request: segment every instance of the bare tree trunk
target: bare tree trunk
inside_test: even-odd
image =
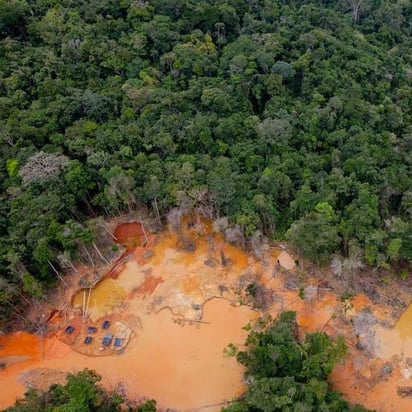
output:
[[[23,320],[26,321],[26,317],[25,319],[24,316],[22,316],[20,312],[17,310],[16,306],[11,303],[8,299],[4,300],[12,307],[14,311],[17,315],[18,316]]]
[[[18,295],[23,299],[27,302],[26,303],[30,305],[31,303],[21,292],[17,291]]]
[[[5,132],[3,135],[3,138],[5,142],[9,144],[9,145],[13,147],[14,146],[14,142],[12,137],[9,133]]]
[[[86,246],[82,243],[82,245],[84,249],[85,250],[88,257],[93,268],[95,268],[95,264]]]
[[[98,248],[96,244],[93,241],[93,246],[96,251],[102,260],[108,265],[109,265],[109,261],[106,259]]]
[[[86,317],[86,316],[88,313],[89,306],[91,294],[92,286],[89,287],[89,292],[86,306],[85,315],[85,319]]]
[[[147,246],[149,242],[148,237],[146,231],[144,227],[144,224],[141,222],[140,221],[142,228],[145,238],[146,244]]]
[[[83,294],[82,307],[82,318],[85,319],[85,311],[86,299],[85,294],[86,294],[85,290],[83,290]]]
[[[114,234],[108,229],[104,223],[102,223],[98,226],[100,226],[111,236],[114,241],[117,241],[118,240]]]
[[[50,260],[47,260],[48,263],[53,270],[59,278],[61,281],[66,287],[67,288],[69,287],[67,283],[59,273],[55,267],[53,265]]]
[[[129,202],[127,203],[128,209],[130,214],[133,215],[134,214],[134,210],[132,208],[130,203]]]
[[[364,0],[346,0],[346,2],[351,8],[351,12],[353,21],[356,23],[359,21],[362,9],[361,7]]]
[[[154,198],[153,202],[155,210],[157,222],[159,226],[161,226],[161,222],[160,215],[158,207],[157,200],[158,199]]]
[[[75,273],[79,274],[79,272],[70,259],[69,261],[68,259],[68,262],[70,266],[73,270]]]

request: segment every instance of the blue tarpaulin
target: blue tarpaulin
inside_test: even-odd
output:
[[[102,343],[104,346],[108,346],[112,340],[112,334],[108,333],[110,334],[106,334],[102,341]]]

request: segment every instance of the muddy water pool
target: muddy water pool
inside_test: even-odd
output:
[[[407,309],[397,321],[393,328],[385,328],[379,325],[376,329],[377,343],[377,351],[380,357],[384,359],[390,359],[391,357],[399,355],[406,358],[412,358],[412,304]],[[412,370],[411,375],[412,377]]]
[[[126,296],[126,292],[116,280],[109,278],[101,280],[92,290],[85,289],[77,293],[72,300],[72,307],[87,311],[87,314],[93,322],[104,316],[112,314],[121,304]]]
[[[110,389],[120,382],[130,396],[155,398],[160,406],[183,410],[195,409],[200,410],[205,406],[214,405],[238,395],[245,389],[242,380],[242,369],[234,359],[225,357],[223,350],[230,343],[243,344],[247,333],[241,328],[256,317],[256,313],[245,307],[235,308],[225,299],[213,299],[205,304],[203,316],[204,323],[183,326],[173,321],[173,315],[166,309],[157,314],[142,316],[141,320],[144,332],[135,338],[123,355],[99,358],[85,356],[73,351],[63,343],[53,338],[46,340],[44,347],[44,356],[40,356],[40,343],[38,339],[30,337],[29,343],[25,335],[16,336],[6,341],[0,341],[8,354],[29,355],[31,360],[24,360],[20,365],[16,364],[0,372],[0,383],[9,390],[0,392],[0,409],[13,402],[16,396],[22,395],[24,388],[21,383],[21,372],[40,369],[73,372],[87,367],[94,369],[103,376],[103,383]],[[219,406],[206,408],[209,411],[221,410]]]
[[[248,334],[242,327],[257,317],[257,313],[246,306],[232,306],[229,292],[223,298],[217,285],[227,284],[236,279],[247,266],[248,258],[244,252],[226,244],[220,239],[212,249],[209,240],[202,236],[196,243],[197,249],[195,253],[188,253],[176,248],[177,239],[175,234],[167,232],[153,245],[149,258],[144,258],[145,251],[138,247],[116,279],[105,278],[92,289],[81,290],[72,299],[72,306],[78,309],[78,318],[68,321],[77,327],[71,337],[80,332],[75,345],[70,343],[63,331],[42,340],[31,335],[25,334],[0,338],[0,356],[13,356],[4,370],[0,371],[0,384],[9,388],[8,392],[0,391],[0,408],[7,406],[24,393],[23,383],[29,381],[41,387],[55,379],[61,379],[61,372],[74,372],[87,367],[95,370],[102,375],[104,385],[112,389],[120,383],[130,397],[148,397],[157,399],[159,406],[182,410],[201,410],[204,406],[209,411],[220,410],[222,401],[230,400],[244,390],[242,379],[243,370],[234,359],[225,357],[224,350],[229,343],[242,344]],[[132,337],[123,354],[117,356],[107,348],[108,356],[87,356],[74,350],[84,340],[83,332],[89,322],[81,320],[84,309],[88,314],[91,324],[100,325],[102,317],[111,319],[112,324],[120,320],[133,330]],[[123,226],[123,231],[117,234],[126,245],[132,244],[134,239],[129,226]],[[219,263],[223,253],[230,263],[227,267]],[[208,259],[213,259],[215,267],[203,264]]]

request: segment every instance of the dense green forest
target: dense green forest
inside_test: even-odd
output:
[[[406,273],[412,261],[412,186],[411,167],[412,127],[412,3],[406,0],[146,0],[0,0],[0,303],[3,318],[16,311],[23,298],[40,297],[57,278],[50,265],[60,270],[70,268],[73,261],[90,250],[99,228],[98,219],[142,207],[161,218],[173,207],[205,213],[214,219],[225,216],[246,239],[258,231],[271,238],[286,239],[304,256],[318,263],[327,263],[335,253],[345,258],[352,255],[371,266]]]
[[[342,360],[346,353],[347,347],[342,339],[331,340],[325,333],[319,332],[307,334],[303,341],[299,341],[296,312],[282,312],[275,321],[264,319],[259,319],[247,338],[245,351],[238,351],[233,345],[229,350],[246,369],[246,375],[249,382],[248,388],[244,395],[222,411],[227,412],[316,412],[320,411],[339,412],[368,412],[365,408],[359,405],[352,407],[345,401],[339,393],[331,389],[327,379],[336,362]]]

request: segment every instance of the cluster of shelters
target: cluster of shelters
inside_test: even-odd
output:
[[[75,337],[72,341],[72,345],[76,350],[89,355],[98,355],[98,352],[102,352],[109,347],[113,350],[119,351],[125,347],[129,340],[131,331],[126,326],[119,322],[117,322],[112,326],[110,320],[104,320],[99,327],[89,325],[84,329],[80,326],[81,331],[76,331],[81,338]],[[64,335],[69,336],[75,333],[76,326],[72,325],[68,325],[64,330]]]

